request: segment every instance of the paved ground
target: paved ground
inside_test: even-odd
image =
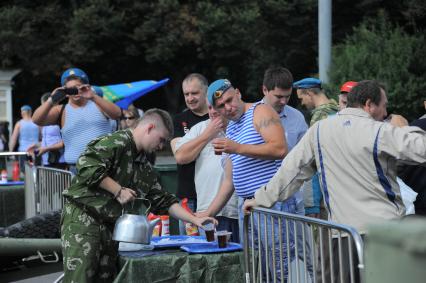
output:
[[[58,263],[48,264],[40,264],[29,267],[22,266],[20,269],[0,273],[0,283],[6,282],[27,283],[39,283],[54,282],[62,273],[62,262]]]

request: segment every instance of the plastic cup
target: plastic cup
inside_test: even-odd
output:
[[[214,235],[214,224],[212,223],[208,223],[204,225],[203,224],[203,228],[205,232],[207,241],[209,242],[213,242],[215,240]]]
[[[217,150],[216,149],[213,145],[214,153],[216,155],[222,155],[222,152]]]
[[[218,140],[218,139],[226,137],[225,133],[223,132],[219,132],[216,137],[213,141]],[[222,155],[222,152],[221,151],[217,151],[215,147],[213,145],[214,150],[214,154],[217,155]]]
[[[227,247],[228,239],[228,235],[230,235],[233,233],[226,231],[218,231],[216,234],[218,243],[218,247],[221,248],[225,248]]]

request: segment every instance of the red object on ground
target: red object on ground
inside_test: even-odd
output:
[[[13,181],[20,181],[20,173],[19,162],[17,161],[15,161],[13,166],[12,177]]]

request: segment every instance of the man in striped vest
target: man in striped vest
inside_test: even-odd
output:
[[[34,122],[40,126],[57,125],[61,126],[61,133],[65,148],[64,157],[70,171],[76,174],[76,163],[79,156],[83,152],[90,141],[100,136],[110,133],[111,131],[110,119],[119,119],[121,115],[121,111],[119,107],[113,103],[106,100],[96,94],[94,89],[89,84],[89,80],[87,74],[79,68],[72,68],[67,70],[62,74],[61,81],[62,86],[54,90],[48,100],[35,110],[33,117]],[[67,97],[69,101],[64,105],[58,104]]]
[[[270,106],[261,101],[256,103],[246,103],[242,100],[240,91],[232,86],[229,80],[221,79],[214,82],[209,86],[207,96],[210,104],[223,116],[229,120],[225,138],[215,139],[212,143],[216,152],[226,153],[225,176],[220,189],[215,198],[207,210],[205,215],[214,215],[220,211],[235,190],[240,199],[241,205],[244,200],[252,198],[261,184],[266,184],[279,168],[280,164],[277,160],[282,160],[288,151],[284,130],[277,112]],[[282,271],[277,260],[275,267],[278,279],[287,277],[286,248],[284,246],[284,270]],[[272,209],[280,211],[290,204],[277,203]],[[278,237],[275,237],[275,257],[280,256]],[[240,227],[242,227],[243,214],[240,209]],[[291,235],[289,241],[290,247],[295,246]],[[291,205],[295,206],[291,210],[296,210],[296,200]],[[280,233],[283,237],[286,242],[286,233]],[[257,232],[258,226],[254,225],[253,229]],[[268,224],[268,229],[271,229],[272,224]],[[273,244],[269,241],[270,250]],[[272,266],[268,267],[272,270]]]

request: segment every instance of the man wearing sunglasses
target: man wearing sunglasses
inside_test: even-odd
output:
[[[87,144],[93,139],[112,131],[111,125],[109,119],[118,120],[121,115],[121,111],[119,107],[113,103],[108,101],[97,95],[94,89],[89,84],[89,80],[87,74],[79,68],[72,68],[65,71],[61,77],[61,83],[62,87],[56,88],[52,93],[50,98],[35,110],[33,117],[34,122],[40,126],[55,125],[61,126],[61,133],[64,144],[64,157],[70,171],[76,174],[76,169],[75,165],[79,156],[84,150]],[[68,98],[68,102],[64,105],[58,105],[64,98]]]

